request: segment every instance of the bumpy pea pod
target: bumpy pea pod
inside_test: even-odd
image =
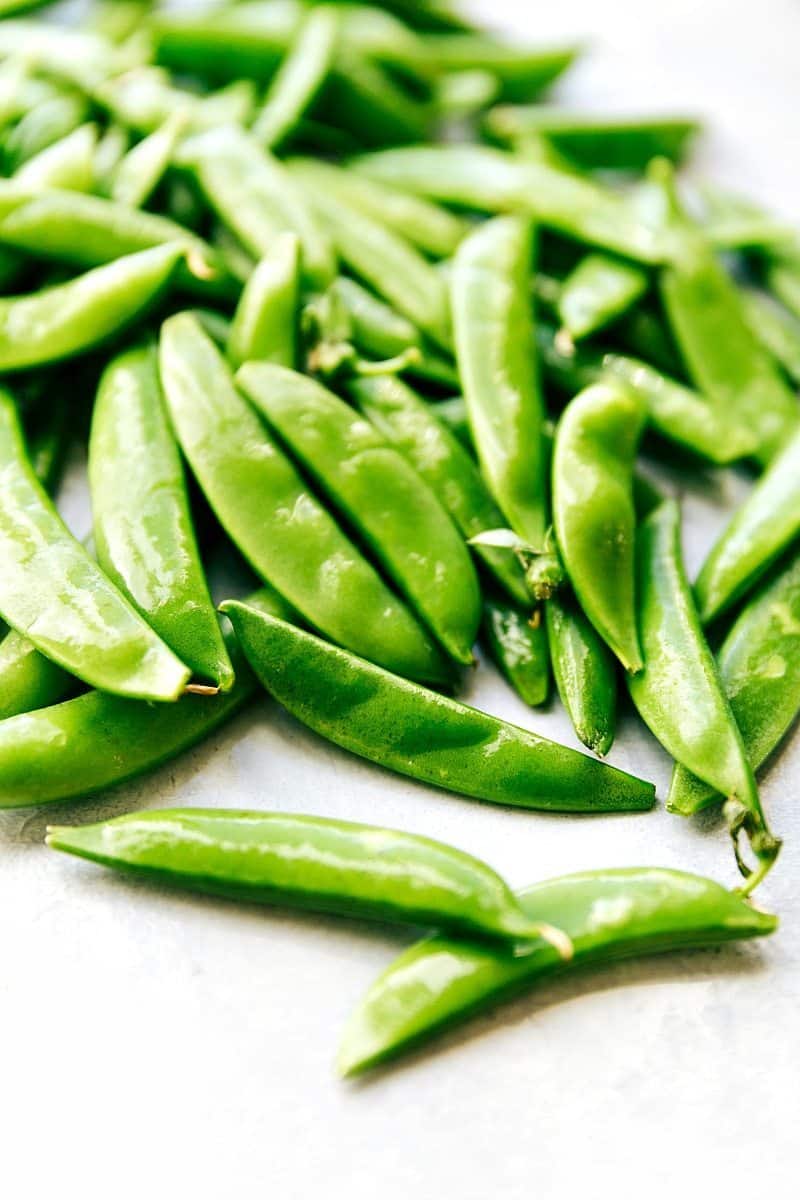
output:
[[[268,253],[277,235],[287,231],[296,233],[301,242],[304,277],[310,287],[325,288],[336,275],[336,257],[330,240],[308,203],[303,193],[281,163],[261,148],[255,140],[240,129],[231,126],[211,130],[184,141],[177,160],[192,170],[205,196],[220,218],[235,234],[245,248],[258,259]]]
[[[295,367],[297,355],[298,309],[300,285],[300,241],[294,233],[284,233],[277,237],[269,251],[250,275],[238,303],[226,345],[227,355],[234,367],[251,360],[273,362],[286,367]]]
[[[96,125],[86,122],[63,138],[55,142],[27,161],[15,174],[15,181],[27,188],[34,189],[60,188],[84,193],[92,190],[94,182],[94,158],[98,138]]]
[[[778,557],[800,534],[800,430],[798,430],[759,480],[746,500],[736,512],[707,557],[695,584],[695,592],[701,621],[706,624],[722,614],[744,595]]]
[[[460,794],[515,807],[556,811],[595,812],[648,810],[654,802],[653,786],[576,752],[401,679],[293,627],[238,602],[228,601],[221,607],[230,617],[243,649],[266,689],[292,714],[322,736],[356,754],[405,775]]]
[[[0,299],[0,370],[13,371],[69,357],[87,350],[115,334],[152,304],[170,281],[185,252],[182,245],[169,244],[119,259],[67,282],[29,295]]]
[[[544,936],[552,939],[559,956],[570,957],[570,941],[523,912],[506,882],[484,862],[443,843],[408,833],[309,815],[228,810],[178,808],[133,813],[94,825],[49,827],[47,845],[145,878],[231,899],[423,926],[427,925],[505,943],[519,943],[523,955]]]
[[[7,566],[0,579],[0,616],[52,660],[90,684],[118,694],[151,699],[173,700],[182,692],[191,672],[149,627],[67,530],[29,464],[13,399],[6,393],[0,395],[0,477],[3,486],[0,507],[0,560]]]
[[[484,643],[493,661],[512,687],[526,704],[535,707],[545,704],[548,698],[550,685],[550,662],[546,629],[539,613],[531,616],[530,603],[525,609],[490,594],[484,598],[482,632]]]
[[[252,126],[252,135],[266,149],[276,149],[284,142],[313,103],[332,69],[341,27],[341,14],[332,6],[311,9],[297,32],[296,38],[271,81],[263,104]]]
[[[436,494],[465,538],[470,539],[484,531],[502,527],[503,517],[488,492],[471,456],[439,419],[439,410],[425,403],[401,380],[394,375],[350,380],[347,391],[359,408],[378,430],[401,451]],[[510,598],[523,606],[530,605],[523,571],[513,553],[505,549],[476,545],[473,550]]]
[[[777,927],[777,918],[753,907],[736,894],[705,878],[673,870],[645,867],[586,872],[546,881],[517,893],[521,904],[530,917],[555,922],[571,939],[574,947],[573,966],[602,964],[643,954],[719,945],[732,940],[770,935]],[[375,982],[350,1019],[340,1046],[338,1062],[340,1073],[352,1076],[395,1056],[433,1034],[565,968],[552,947],[544,946],[524,958],[438,936],[421,941],[404,952]]]
[[[543,404],[538,385],[531,318],[529,277],[533,254],[531,228],[525,220],[509,217],[488,222],[463,241],[454,259],[451,290],[457,358],[475,446],[486,482],[511,528],[534,548],[541,548],[545,533],[545,458],[542,438]]]
[[[349,405],[306,376],[273,365],[248,363],[237,373],[237,383],[304,468],[364,540],[385,571],[437,639],[456,660],[469,665],[480,618],[480,592],[468,549],[434,492],[409,463],[368,421],[354,413]]]
[[[163,324],[161,340],[161,377],[170,416],[183,452],[220,523],[259,575],[278,590],[315,628],[342,644],[412,678],[444,684],[452,678],[451,668],[415,619],[317,501],[244,398],[236,390],[230,367],[191,314],[178,314]]]
[[[652,158],[659,156],[678,161],[683,157],[687,144],[701,128],[693,118],[671,117],[644,118],[607,116],[540,105],[530,106],[497,106],[486,117],[486,129],[494,137],[503,141],[514,141],[532,135],[543,137],[560,153],[584,169],[644,170]]]
[[[585,338],[598,331],[628,310],[642,297],[648,286],[648,276],[634,265],[600,254],[595,253],[584,256],[563,282],[556,307],[564,329],[573,340]]]
[[[765,292],[755,288],[745,288],[741,292],[746,314],[753,331],[766,350],[774,357],[795,385],[800,384],[800,322],[795,315]]]
[[[717,658],[720,677],[742,737],[749,760],[755,771],[765,762],[781,741],[800,711],[800,556],[795,552],[753,598],[739,616],[720,647]],[[666,806],[671,810],[688,816],[720,798],[719,793],[676,763]]]
[[[740,867],[748,878],[746,889],[751,890],[772,866],[781,844],[770,832],[762,810],[752,770],[715,663],[702,632],[684,571],[680,543],[680,514],[674,501],[665,501],[640,526],[637,548],[639,632],[644,655],[644,670],[628,679],[629,692],[642,718],[659,741],[677,761],[728,798],[726,809]],[[751,874],[744,864],[738,849],[738,834],[743,830],[749,839],[759,867]]]
[[[642,657],[637,634],[635,608],[633,465],[645,418],[644,406],[635,393],[624,385],[610,381],[589,387],[570,402],[557,425],[552,472],[554,523],[560,552],[571,583],[586,615],[629,673],[642,668]]]
[[[110,361],[101,378],[93,411],[88,466],[98,564],[172,650],[201,678],[226,691],[233,685],[233,673],[204,574],[190,512],[184,473],[175,439],[168,423],[159,381],[156,348],[148,344],[125,351]]]
[[[187,115],[181,111],[177,111],[152,133],[148,135],[129,150],[117,164],[110,182],[110,197],[117,202],[138,209],[145,204],[162,181],[174,157],[178,145],[187,125]]]
[[[602,757],[610,750],[615,734],[617,685],[614,659],[573,596],[562,590],[548,600],[544,607],[550,659],[559,695],[579,739],[590,749]]]

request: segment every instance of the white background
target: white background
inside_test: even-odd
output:
[[[237,907],[141,887],[42,848],[45,822],[87,820],[170,803],[275,808],[359,819],[434,835],[484,857],[516,885],[583,867],[647,863],[684,867],[736,882],[724,831],[713,818],[688,824],[663,812],[621,818],[565,819],[492,809],[392,777],[316,739],[266,700],[203,746],[156,774],[93,802],[0,817],[0,1187],[11,1200],[79,1190],[83,1196],[266,1196],[289,1200],[321,1195],[358,1200],[442,1197],[463,1200],[621,1196],[759,1192],[777,1198],[797,1196],[800,1040],[799,1021],[800,737],[768,772],[763,793],[785,852],[758,899],[781,914],[784,928],[771,942],[624,965],[544,986],[363,1083],[341,1084],[331,1069],[339,1032],[360,995],[407,940],[393,931]],[[530,3],[497,0],[478,6],[495,21],[534,40],[586,37],[592,51],[562,92],[602,108],[697,110],[713,128],[697,158],[703,168],[793,217],[800,188],[797,64],[800,6],[792,0],[698,0]],[[673,479],[684,496],[688,560],[695,569],[742,484],[709,475],[705,480]],[[575,744],[560,713],[531,713],[482,665],[466,698],[484,708]],[[611,760],[657,781],[662,798],[670,768],[656,745],[626,716]],[[81,526],[81,503],[73,486],[65,510]]]

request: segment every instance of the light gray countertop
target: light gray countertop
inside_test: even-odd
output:
[[[370,1081],[344,1085],[333,1076],[333,1060],[343,1021],[374,977],[407,941],[395,932],[202,900],[134,884],[43,849],[46,822],[86,820],[164,804],[264,807],[339,816],[418,831],[480,854],[515,884],[593,866],[655,864],[695,870],[734,884],[734,868],[724,829],[712,818],[687,824],[660,808],[644,816],[572,819],[496,810],[394,777],[325,744],[264,700],[207,743],[153,775],[92,802],[0,816],[0,1180],[8,1200],[63,1194],[208,1198],[262,1195],[287,1200],[324,1196],[349,1200],[587,1198],[759,1193],[777,1200],[797,1195],[800,1037],[800,736],[783,752],[764,780],[764,799],[785,849],[758,902],[782,915],[782,931],[766,943],[636,962],[553,983],[474,1021]],[[800,184],[797,63],[800,9],[795,0],[673,0],[669,3],[489,0],[478,7],[500,24],[541,41],[589,36],[594,49],[562,92],[595,108],[696,110],[708,117],[711,133],[697,153],[698,167],[796,219]],[[694,571],[744,483],[730,475],[673,479],[684,500],[687,560]],[[484,664],[469,682],[468,701],[566,742],[577,744],[557,706],[542,714],[527,710]],[[624,721],[610,761],[656,781],[663,800],[670,763],[630,715]],[[87,519],[78,481],[70,479],[64,509],[77,528]]]

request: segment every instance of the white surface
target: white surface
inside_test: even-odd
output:
[[[264,1195],[280,1200],[438,1197],[467,1200],[648,1195],[759,1192],[776,1200],[797,1195],[800,1033],[799,1026],[800,737],[764,779],[764,797],[785,852],[758,899],[784,918],[780,935],[763,944],[637,962],[551,985],[470,1024],[367,1083],[341,1084],[331,1070],[337,1039],[349,1010],[406,939],[379,929],[246,909],[141,887],[42,848],[47,821],[81,821],[167,803],[265,807],[337,815],[424,832],[480,854],[516,884],[584,867],[652,863],[693,869],[735,882],[726,836],[715,820],[686,824],[662,811],[636,817],[567,819],[496,810],[394,778],[321,742],[265,701],[205,745],[156,774],[92,803],[8,814],[0,818],[0,1187],[9,1200],[60,1194],[207,1198]],[[551,5],[496,0],[482,7],[498,22],[541,39],[597,34],[596,50],[563,91],[600,106],[700,110],[712,123],[704,159],[722,177],[791,215],[800,187],[797,122],[797,55],[800,9],[794,0],[678,0],[657,4],[563,0]],[[685,493],[689,565],[696,567],[738,485],[710,477]],[[493,712],[574,743],[560,712],[528,712],[488,669],[480,669],[468,698]],[[657,780],[661,797],[670,773],[659,748],[626,718],[611,761]]]

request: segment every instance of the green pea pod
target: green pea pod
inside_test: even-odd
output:
[[[441,842],[408,833],[310,815],[210,809],[176,808],[129,814],[93,825],[49,827],[47,845],[104,865],[193,890],[234,899],[407,924],[431,926],[508,943],[522,942],[522,954],[547,935],[565,958],[572,952],[569,941],[522,912],[507,883],[484,862]]]
[[[473,438],[483,473],[492,494],[513,530],[535,548],[541,548],[546,528],[545,507],[544,453],[542,439],[543,405],[538,384],[530,314],[529,283],[532,255],[532,238],[529,223],[517,218],[499,218],[480,227],[464,241],[455,255],[451,285],[453,317],[458,362]]]
[[[571,966],[597,965],[643,954],[719,945],[732,940],[769,935],[777,928],[777,918],[761,911],[709,879],[677,871],[648,867],[585,872],[539,883],[517,894],[521,905],[531,918],[553,921],[569,935],[575,948]],[[439,1031],[565,968],[553,947],[546,944],[524,958],[513,958],[510,954],[437,936],[411,946],[377,979],[349,1021],[340,1046],[338,1064],[341,1074],[354,1075],[393,1057]]]
[[[22,19],[2,20],[0,27],[0,59],[22,56],[35,63],[38,70],[59,80],[65,80],[89,93],[103,80],[132,66],[141,51],[132,45],[117,47],[105,37],[89,31],[69,28],[61,24]]]
[[[270,436],[248,403],[236,390],[229,366],[193,316],[180,313],[163,324],[161,340],[161,377],[170,417],[183,451],[220,523],[259,575],[272,585],[316,628],[334,640],[401,673],[435,683],[447,683],[452,677],[452,670],[405,606],[389,589],[316,499]]]
[[[471,457],[474,455],[474,449],[466,404],[462,396],[456,396],[436,403],[433,407],[435,417],[456,437],[461,445],[469,452]]]
[[[772,865],[781,845],[767,827],[750,763],[711,653],[701,631],[684,570],[680,544],[680,515],[675,501],[664,501],[640,526],[637,549],[637,567],[639,598],[639,631],[644,654],[644,670],[628,679],[629,692],[643,720],[668,752],[686,768],[730,799],[729,818],[734,841],[744,828],[760,866],[750,876],[747,887],[752,888]],[[737,848],[737,859],[744,874],[748,874]]]
[[[800,254],[783,256],[778,255],[768,264],[766,276],[769,288],[791,313],[800,319]]]
[[[0,559],[7,567],[0,579],[0,616],[48,657],[87,682],[111,692],[148,699],[174,700],[184,689],[190,671],[154,633],[67,530],[29,464],[13,400],[7,393],[0,395]]]
[[[268,253],[277,235],[287,231],[296,233],[302,245],[303,272],[309,287],[325,288],[336,275],[336,258],[331,242],[300,189],[282,164],[259,146],[255,139],[240,129],[230,126],[211,130],[184,141],[179,153],[179,163],[192,169],[205,196],[219,216],[252,255],[259,259]]]
[[[584,169],[604,169],[634,171],[643,171],[653,157],[664,157],[677,161],[684,156],[687,144],[700,130],[699,122],[691,118],[656,117],[651,119],[624,116],[620,117],[536,105],[532,106],[498,106],[489,113],[486,120],[487,131],[496,139],[513,141],[532,134],[544,137],[559,152]]]
[[[310,378],[273,365],[248,363],[237,373],[237,383],[307,472],[362,538],[387,574],[444,647],[458,661],[469,665],[480,618],[480,590],[466,545],[434,493],[400,453],[385,441],[371,424],[355,414],[351,408]]]
[[[193,131],[212,129],[221,125],[247,124],[252,120],[256,105],[256,93],[253,84],[245,80],[238,80],[220,91],[200,96],[173,85],[166,73],[148,65],[135,70],[115,75],[103,81],[93,91],[94,100],[105,109],[115,121],[142,134],[152,134],[176,114],[181,114]]]
[[[83,352],[113,336],[150,306],[167,286],[185,252],[182,245],[168,244],[121,258],[69,281],[29,295],[0,299],[0,371],[13,371],[66,358]]]
[[[381,223],[425,253],[442,259],[452,254],[469,231],[469,223],[438,205],[320,160],[303,158],[292,160],[289,164],[291,170],[310,191],[329,193],[371,220]]]
[[[76,93],[63,92],[27,111],[4,139],[3,155],[8,173],[12,174],[33,158],[74,131],[87,120],[89,113],[88,105],[84,97]]]
[[[550,666],[546,630],[539,614],[532,618],[529,603],[527,611],[496,597],[484,598],[482,626],[484,642],[492,660],[512,687],[526,704],[535,707],[545,704],[549,696]]]
[[[478,145],[446,145],[397,148],[362,156],[352,163],[355,170],[383,183],[433,200],[487,212],[519,212],[566,236],[645,263],[667,262],[675,253],[678,245],[674,231],[655,228],[639,217],[633,205],[623,197],[594,180],[556,168],[551,163],[523,161],[509,154]]]
[[[524,102],[535,98],[564,72],[577,57],[578,47],[572,46],[547,48],[522,46],[481,33],[429,34],[425,42],[428,53],[441,71],[487,70],[499,80],[501,98],[511,101]]]
[[[40,652],[28,638],[12,629],[0,640],[0,721],[57,703],[76,689],[77,682],[74,676]]]
[[[96,125],[86,122],[26,161],[15,174],[15,181],[25,188],[38,190],[56,188],[86,193],[92,190],[94,182],[94,159],[98,138]]]
[[[179,110],[166,120],[162,125],[131,148],[118,163],[110,182],[110,195],[112,200],[138,209],[145,204],[162,181],[173,159],[187,123],[186,114]]]
[[[131,135],[125,127],[113,121],[108,124],[98,143],[94,158],[94,191],[104,197],[109,197],[114,173],[131,146]]]
[[[563,282],[558,302],[558,313],[564,329],[575,340],[587,337],[601,329],[630,308],[641,298],[648,286],[648,276],[636,266],[595,253],[584,256]]]
[[[439,419],[438,409],[426,404],[400,378],[388,376],[354,379],[348,383],[348,392],[364,415],[409,461],[434,492],[466,540],[484,531],[503,526],[503,517],[487,490],[471,456]],[[523,607],[530,604],[524,573],[512,551],[485,546],[474,546],[475,553],[510,597]]]
[[[674,379],[686,382],[686,374],[671,333],[660,313],[642,304],[625,314],[615,322],[609,333],[616,347],[620,348]]]
[[[583,613],[575,598],[562,591],[550,598],[544,607],[550,659],[559,695],[580,741],[601,758],[608,753],[615,737],[617,684],[614,658]]]
[[[640,671],[643,664],[636,628],[634,551],[635,515],[632,488],[634,461],[645,418],[644,406],[636,394],[624,385],[610,381],[595,384],[579,394],[566,408],[557,426],[552,470],[554,523],[560,551],[570,580],[586,616],[629,673]]]
[[[800,710],[800,557],[795,551],[787,562],[758,592],[744,609],[728,633],[717,655],[719,674],[742,737],[749,760],[755,771],[765,762],[795,721]],[[720,799],[719,793],[676,763],[666,804],[670,810],[689,815]]]
[[[755,288],[745,288],[741,292],[746,314],[752,330],[763,346],[781,366],[794,385],[800,385],[800,322],[795,315],[766,293]]]
[[[800,533],[800,430],[798,430],[760,478],[747,499],[736,512],[705,560],[695,585],[695,592],[701,622],[707,624],[722,614],[744,595]]]
[[[266,150],[278,147],[285,141],[316,98],[333,66],[341,25],[341,14],[332,6],[311,9],[297,31],[296,37],[270,83],[264,102],[252,126],[252,135]]]
[[[294,233],[283,233],[276,238],[271,248],[250,276],[242,292],[226,344],[227,357],[235,367],[249,360],[274,362],[286,367],[295,367],[297,358],[297,334],[300,279],[300,242]]]
[[[203,571],[190,512],[185,480],[177,445],[168,423],[160,388],[156,348],[148,344],[126,351],[110,361],[101,379],[92,415],[88,468],[98,563],[115,585],[123,592],[162,639],[195,674],[226,691],[233,685],[233,673]]]
[[[460,794],[510,806],[555,811],[594,812],[649,810],[655,799],[652,785],[529,732],[407,682],[287,624],[232,600],[221,607],[229,616],[244,651],[266,689],[295,717],[335,744],[390,769]]]

